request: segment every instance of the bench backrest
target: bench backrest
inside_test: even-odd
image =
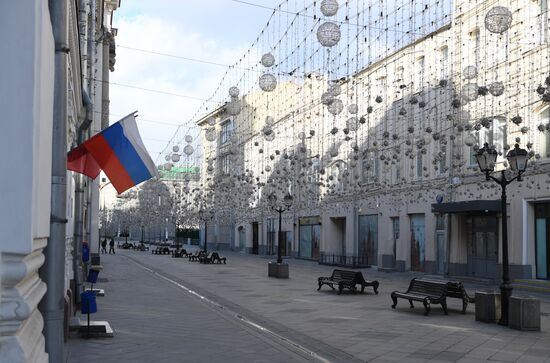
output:
[[[410,283],[409,289],[406,293],[413,292],[430,296],[435,296],[439,297],[446,294],[447,288],[447,283],[443,282],[413,278]]]
[[[331,277],[334,279],[354,280],[358,279],[357,278],[357,274],[361,272],[359,272],[347,270],[344,270],[334,269]]]
[[[217,259],[216,260],[220,258],[217,252],[212,252],[211,258],[213,259]]]

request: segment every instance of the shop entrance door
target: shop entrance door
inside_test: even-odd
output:
[[[493,216],[483,216],[467,217],[466,222],[468,241],[468,275],[487,278],[493,278],[497,277],[498,251],[498,223],[497,218],[494,214]]]
[[[535,204],[535,245],[536,267],[536,278],[550,280],[550,204],[548,203]]]
[[[425,271],[425,219],[424,214],[411,214],[410,217],[411,241],[411,271],[418,271],[422,272]]]
[[[258,239],[259,235],[258,230],[258,224],[257,222],[253,222],[252,225],[252,254],[258,254],[258,244],[259,246]]]

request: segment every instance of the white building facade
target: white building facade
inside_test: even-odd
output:
[[[232,230],[216,236],[226,247],[251,253],[273,254],[277,252],[277,215],[267,205],[267,194],[274,192],[280,197],[289,191],[294,197],[293,208],[283,214],[282,228],[283,252],[288,256],[347,266],[373,266],[390,271],[410,271],[498,279],[502,269],[500,187],[480,173],[474,157],[475,150],[486,142],[495,146],[500,153],[496,170],[506,169],[505,153],[517,143],[531,153],[531,161],[522,182],[512,183],[508,189],[508,225],[511,277],[550,279],[550,233],[548,229],[550,198],[549,109],[548,15],[546,0],[533,1],[456,1],[438,27],[404,45],[349,77],[335,80],[322,74],[312,73],[290,80],[280,81],[272,92],[254,91],[239,98],[240,106],[236,112],[234,99],[196,122],[203,130],[203,156],[202,178],[205,189],[227,196],[223,204],[213,206],[218,214],[224,205],[234,213],[222,223],[213,220],[213,229],[231,225]],[[512,14],[511,28],[499,34],[488,31],[484,22],[488,11],[497,5],[506,6]],[[334,112],[320,102],[322,93],[338,85],[341,110]]]

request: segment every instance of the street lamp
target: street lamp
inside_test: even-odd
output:
[[[293,202],[293,196],[289,193],[286,194],[283,199],[282,204],[278,204],[278,199],[275,193],[271,193],[268,197],[268,202],[272,210],[279,213],[278,241],[277,267],[270,263],[269,268],[269,276],[288,278],[288,264],[283,264],[282,255],[282,213],[286,211],[290,210]]]
[[[501,198],[502,228],[502,253],[503,259],[502,284],[500,285],[501,295],[501,318],[498,324],[508,326],[508,314],[509,298],[512,293],[512,287],[510,283],[509,274],[508,243],[507,216],[506,186],[515,180],[522,181],[521,175],[525,172],[529,156],[526,150],[521,148],[516,143],[514,149],[510,150],[506,156],[512,171],[518,174],[509,180],[506,179],[505,170],[501,170],[501,177],[497,178],[491,175],[494,171],[495,164],[498,154],[494,147],[485,143],[483,148],[479,149],[476,155],[476,159],[480,169],[486,176],[486,180],[492,180],[501,186],[502,191]]]
[[[213,213],[202,206],[201,206],[198,212],[199,218],[200,220],[204,222],[204,253],[207,253],[207,226],[208,220],[212,219],[213,217]]]

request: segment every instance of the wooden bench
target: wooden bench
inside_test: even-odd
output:
[[[198,261],[201,254],[205,254],[204,253],[203,251],[197,251],[193,254],[188,254],[188,257],[189,261]]]
[[[198,259],[199,262],[202,263],[206,264],[208,263],[212,263],[212,252],[210,252],[207,254],[203,253],[199,254]]]
[[[462,300],[462,313],[465,315],[468,303],[475,303],[475,299],[469,296],[464,287],[463,282],[455,281],[447,281],[447,291],[446,296],[448,297],[457,298]]]
[[[318,292],[322,286],[326,284],[334,290],[335,289],[334,285],[338,285],[338,294],[342,294],[341,293],[345,287],[346,288],[354,292],[357,292],[356,285],[361,285],[361,293],[365,292],[364,291],[365,287],[369,286],[373,287],[375,293],[378,294],[378,290],[379,282],[375,280],[376,281],[369,281],[365,280],[361,272],[355,271],[335,269],[330,277],[318,277]]]
[[[447,283],[444,281],[422,280],[424,279],[413,278],[410,283],[408,290],[404,292],[395,291],[390,294],[393,301],[392,309],[395,309],[397,302],[397,298],[408,299],[411,308],[414,308],[413,301],[418,301],[422,302],[425,308],[425,312],[424,315],[428,316],[431,304],[441,304],[446,316],[448,314],[446,301],[447,291]]]
[[[172,253],[172,257],[179,258],[183,258],[183,257],[188,255],[187,251],[184,249],[182,249],[178,252],[177,250],[173,250]]]
[[[213,252],[211,258],[211,263],[217,262],[217,263],[221,264],[223,262],[225,265],[226,263],[226,257],[221,257],[217,252]]]

